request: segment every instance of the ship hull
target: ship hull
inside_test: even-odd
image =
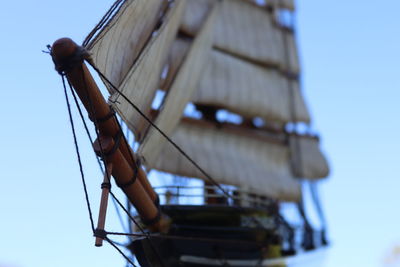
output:
[[[214,205],[200,206],[191,206],[170,205],[161,207],[162,211],[173,219],[173,224],[168,234],[152,235],[148,238],[134,240],[130,246],[131,250],[135,255],[141,266],[223,266],[227,264],[234,266],[251,266],[260,265],[266,257],[271,257],[280,247],[280,239],[275,233],[277,228],[271,215],[271,210]],[[248,219],[255,217],[255,221]],[[263,226],[259,222],[263,220]]]

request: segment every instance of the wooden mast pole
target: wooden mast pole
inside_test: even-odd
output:
[[[120,132],[120,128],[113,115],[111,117],[112,111],[100,91],[85,63],[81,59],[79,64],[68,66],[69,62],[73,62],[78,55],[80,47],[69,38],[61,38],[54,42],[52,49],[52,55],[56,66],[66,66],[70,68],[66,71],[66,76],[68,80],[72,85],[86,109],[92,121],[98,121],[98,126],[100,134],[115,138]],[[143,186],[153,202],[158,202],[158,197],[148,180],[146,174],[142,168],[138,168],[138,177]],[[133,168],[135,168],[136,157],[124,138],[122,138],[119,147],[123,155]]]
[[[92,121],[97,121],[99,131],[101,136],[109,137],[116,142],[118,135],[122,134],[119,126],[111,109],[104,98],[86,65],[83,61],[84,53],[82,53],[82,47],[79,46],[69,38],[61,38],[54,42],[52,48],[51,53],[57,70],[65,73],[68,80],[71,84],[85,107]],[[145,199],[151,201],[145,201],[147,206],[138,208],[137,203],[131,203],[139,209],[149,209],[149,213],[143,212],[147,215],[142,218],[149,221],[155,218],[147,218],[148,215],[154,214],[154,210],[158,210],[158,197],[147,178],[147,175],[141,167],[137,167],[137,172],[133,172],[136,168],[136,157],[124,138],[120,138],[117,150],[121,153],[121,157],[130,168],[132,172],[137,174],[138,179],[135,183],[143,189],[139,195],[127,195],[130,200],[135,199]],[[117,164],[113,163],[113,177],[117,167]],[[156,232],[158,227],[152,227]],[[162,223],[154,223],[155,225]]]
[[[93,145],[95,152],[99,155],[103,154],[107,165],[112,164],[113,167],[111,172],[117,184],[124,192],[130,201],[135,207],[141,217],[143,222],[153,231],[164,231],[165,222],[160,221],[161,215],[159,210],[147,194],[141,183],[136,177],[135,172],[123,155],[119,148],[115,147],[115,141],[110,137],[100,135]]]
[[[113,165],[111,164],[107,164],[107,169],[104,175],[102,186],[101,202],[100,203],[98,222],[96,230],[99,231],[104,231],[106,217],[106,213],[108,204],[108,200],[110,187],[110,182]],[[103,238],[96,236],[95,242],[95,246],[102,246],[103,242]]]

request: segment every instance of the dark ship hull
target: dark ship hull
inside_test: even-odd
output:
[[[259,266],[264,259],[282,256],[282,239],[277,233],[279,226],[274,217],[271,210],[252,208],[245,208],[234,206],[209,205],[205,206],[179,205],[165,205],[160,208],[173,219],[173,224],[168,234],[152,236],[148,239],[144,238],[133,241],[129,247],[136,256],[141,266]]]

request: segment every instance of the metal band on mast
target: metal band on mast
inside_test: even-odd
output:
[[[159,220],[153,220],[156,218],[164,218],[159,215],[158,202],[158,196],[153,189],[147,178],[147,176],[143,169],[136,165],[136,157],[125,139],[113,140],[121,134],[120,127],[111,109],[104,98],[83,60],[90,60],[88,53],[69,38],[62,38],[54,42],[52,47],[51,54],[57,70],[60,74],[65,74],[68,80],[72,85],[86,109],[91,120],[96,124],[101,138],[96,142],[103,150],[100,154],[104,152],[105,144],[102,146],[103,143],[119,142],[115,150],[119,152],[120,158],[124,163],[124,170],[129,173],[136,173],[138,180],[126,187],[124,190],[131,202],[137,209],[143,220],[153,222],[149,227],[155,231],[163,231],[161,225],[166,225]],[[124,178],[118,178],[122,172],[115,163],[111,156],[105,158],[106,162],[113,162],[114,167],[112,173],[117,182],[124,183]],[[139,187],[142,189],[132,191],[130,187]]]

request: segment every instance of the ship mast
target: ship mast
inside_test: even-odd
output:
[[[54,42],[51,52],[57,71],[64,74],[84,105],[89,115],[89,117],[95,124],[99,132],[99,136],[93,145],[97,155],[101,156],[106,164],[112,164],[112,174],[117,184],[124,192],[130,201],[135,207],[141,217],[143,223],[147,225],[151,231],[160,232],[165,232],[169,221],[160,214],[159,205],[159,199],[148,180],[147,175],[138,163],[137,158],[125,139],[113,111],[107,103],[100,91],[89,70],[83,60],[90,60],[89,55],[83,47],[78,46],[75,42],[68,38],[62,38]]]

